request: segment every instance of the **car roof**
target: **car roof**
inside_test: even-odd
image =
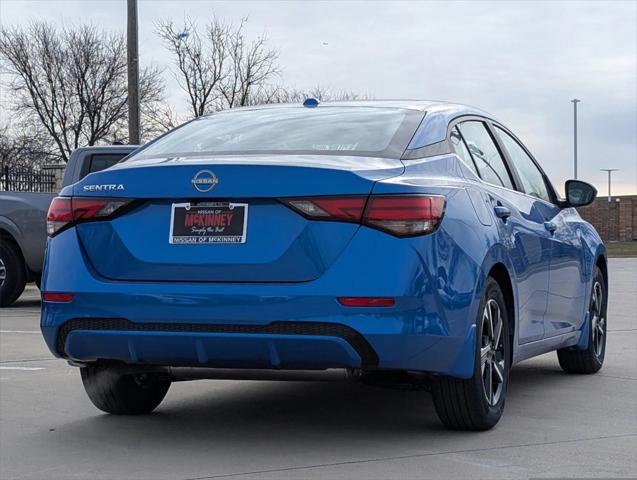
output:
[[[416,149],[428,146],[445,140],[447,136],[447,126],[455,118],[462,116],[476,116],[498,121],[493,115],[481,109],[468,105],[443,101],[423,100],[355,100],[349,101],[319,102],[319,106],[310,108],[339,107],[396,108],[424,112],[425,116],[407,149]],[[303,107],[302,103],[280,103],[276,104],[257,105],[242,107],[217,112],[211,115],[230,113],[235,111],[292,108],[309,108],[311,107]]]
[[[319,102],[318,107],[312,107],[310,108],[333,107],[364,107],[387,108],[395,108],[412,110],[435,113],[442,112],[468,112],[482,116],[491,116],[488,112],[472,106],[445,101],[427,100],[399,99],[393,100],[384,99],[382,100],[367,100],[333,101]],[[223,113],[244,110],[256,110],[278,108],[303,108],[302,102],[296,103],[282,103],[264,104],[240,107],[221,111],[216,113]]]

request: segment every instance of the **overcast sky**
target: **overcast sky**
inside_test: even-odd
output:
[[[596,184],[601,194],[606,194],[606,174],[599,168],[620,168],[613,178],[613,194],[637,193],[637,1],[500,2],[271,2],[230,2],[141,0],[139,6],[141,63],[165,66],[171,102],[178,110],[185,110],[184,96],[170,75],[171,61],[152,29],[159,18],[183,19],[186,14],[204,23],[213,14],[234,22],[249,15],[248,34],[268,33],[271,45],[280,51],[281,83],[303,89],[316,85],[365,93],[376,98],[438,99],[471,104],[489,111],[506,124],[528,145],[558,187],[573,174],[573,115],[571,98],[579,97],[580,154],[579,177]],[[126,0],[35,1],[0,0],[0,19],[3,25],[23,24],[32,20],[46,20],[61,26],[89,22],[109,30],[125,31]]]

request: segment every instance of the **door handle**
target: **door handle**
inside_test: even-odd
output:
[[[510,209],[504,206],[500,205],[494,207],[494,209],[496,216],[504,220],[511,216],[511,212]]]
[[[557,228],[557,225],[554,223],[549,221],[545,221],[547,222],[544,222],[544,227],[552,234],[554,233]]]

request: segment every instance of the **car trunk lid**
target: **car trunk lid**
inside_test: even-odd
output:
[[[324,195],[369,195],[376,181],[402,174],[404,168],[399,160],[364,157],[307,155],[281,155],[277,156],[228,157],[143,160],[127,163],[89,176],[74,186],[74,195],[135,199],[131,210],[108,221],[93,221],[77,225],[76,229],[88,259],[99,274],[109,279],[133,281],[226,282],[301,282],[315,279],[328,269],[352,238],[359,226],[353,223],[310,221],[281,203],[279,198]]]

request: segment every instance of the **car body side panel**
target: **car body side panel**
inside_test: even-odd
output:
[[[556,229],[551,236],[551,262],[548,303],[545,321],[545,336],[549,337],[580,329],[586,310],[587,287],[590,277],[590,273],[586,274],[587,264],[591,265],[592,261],[585,258],[582,244],[581,234],[582,221],[575,209],[570,208],[562,209],[545,203],[547,221],[551,222],[555,225]]]
[[[474,215],[464,215],[468,218],[477,218],[479,223],[475,227],[475,234],[480,237],[476,244],[475,258],[484,259],[488,251],[498,244],[503,245],[510,260],[512,282],[516,287],[519,298],[518,338],[520,343],[542,339],[544,335],[544,318],[547,302],[551,248],[549,241],[549,235],[543,224],[543,219],[536,203],[529,197],[507,189],[495,187],[480,181],[462,163],[455,154],[414,161],[406,161],[406,173],[398,178],[383,182],[378,187],[389,183],[414,184],[421,183],[424,188],[436,181],[447,180],[448,184],[472,190],[473,194],[469,203]],[[472,203],[482,200],[492,218],[492,225],[483,225],[489,221],[475,213],[476,206]],[[504,221],[493,214],[493,209],[499,202],[512,211],[511,217]],[[447,177],[431,178],[436,171],[440,176],[446,171]]]
[[[492,221],[479,216],[463,180],[465,175],[472,175],[454,154],[415,161],[406,162],[406,170],[402,176],[379,182],[374,189],[374,194],[402,191],[406,193],[427,193],[444,195],[446,199],[445,217],[436,236],[437,249],[424,248],[420,250],[423,265],[437,265],[434,275],[438,292],[431,300],[442,305],[441,311],[446,315],[448,328],[464,329],[468,338],[475,333],[465,329],[475,329],[475,321],[487,274],[495,263],[503,263],[508,270],[512,272],[512,265],[506,249],[501,242],[501,233]],[[483,199],[480,185],[476,183],[471,188],[480,193],[476,198]],[[466,356],[473,355],[474,342],[470,350],[465,350]],[[472,364],[474,360],[464,361]]]
[[[492,207],[502,204],[511,211],[511,216],[505,220],[498,218],[497,223],[503,242],[507,247],[514,266],[515,280],[519,296],[519,343],[524,343],[544,338],[544,318],[547,306],[551,252],[550,234],[544,226],[544,219],[536,201],[529,197],[507,189],[487,186]]]

